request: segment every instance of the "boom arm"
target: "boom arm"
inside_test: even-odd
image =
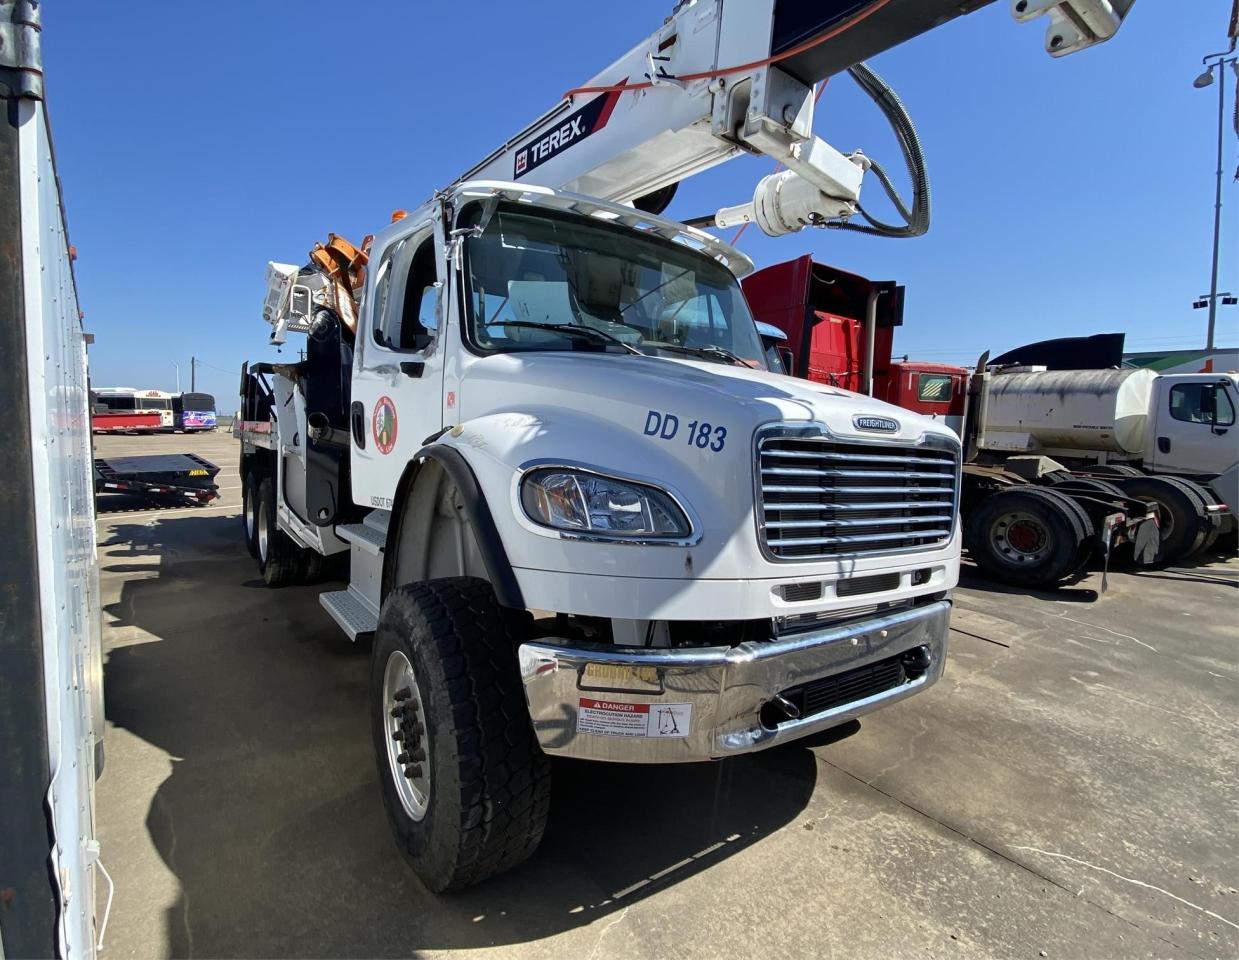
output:
[[[660,212],[678,182],[747,151],[778,160],[788,171],[761,181],[751,202],[719,212],[717,226],[754,220],[769,234],[784,233],[855,213],[863,176],[871,163],[859,152],[846,156],[813,134],[813,85],[862,60],[961,15],[989,5],[994,0],[682,0],[657,31],[512,138],[461,178],[511,180],[577,192]],[[1109,39],[1135,0],[1011,0],[1013,16],[1022,21],[1048,14],[1047,50],[1055,57]]]

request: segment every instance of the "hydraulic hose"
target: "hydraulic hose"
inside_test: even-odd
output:
[[[871,167],[883,189],[904,221],[903,225],[889,224],[875,218],[858,204],[859,211],[866,224],[856,224],[843,220],[832,220],[825,225],[830,228],[883,237],[906,238],[920,236],[928,231],[930,220],[930,187],[922,145],[906,108],[896,93],[873,71],[863,63],[857,63],[848,69],[849,75],[874,102],[888,120],[899,143],[912,184],[913,191],[911,208],[902,200],[885,170],[877,163],[871,160]]]

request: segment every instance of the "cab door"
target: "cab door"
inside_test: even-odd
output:
[[[1201,476],[1216,476],[1234,465],[1239,447],[1236,436],[1236,398],[1228,380],[1206,379],[1176,380],[1170,376],[1158,381],[1156,428],[1154,432],[1152,458],[1154,472]]]
[[[430,437],[443,427],[444,326],[442,296],[444,269],[441,223],[433,217],[411,223],[408,229],[385,239],[385,247],[371,252],[370,271],[356,337],[349,422],[351,437],[351,482],[354,503],[389,510],[397,484],[407,464]]]

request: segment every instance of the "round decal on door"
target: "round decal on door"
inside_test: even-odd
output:
[[[394,403],[388,396],[381,396],[377,402],[373,411],[372,426],[375,443],[380,453],[385,455],[390,453],[395,445],[397,434],[397,415]]]

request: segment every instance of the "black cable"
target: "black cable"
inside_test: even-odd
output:
[[[858,209],[867,224],[856,224],[843,220],[830,220],[825,227],[883,237],[905,238],[923,235],[930,226],[930,187],[922,145],[906,108],[898,96],[876,73],[861,62],[848,68],[849,75],[874,102],[888,120],[897,139],[912,182],[913,196],[911,208],[902,200],[886,172],[879,164],[871,160],[871,167],[887,195],[905,221],[904,225],[892,225],[876,219],[858,204]]]

